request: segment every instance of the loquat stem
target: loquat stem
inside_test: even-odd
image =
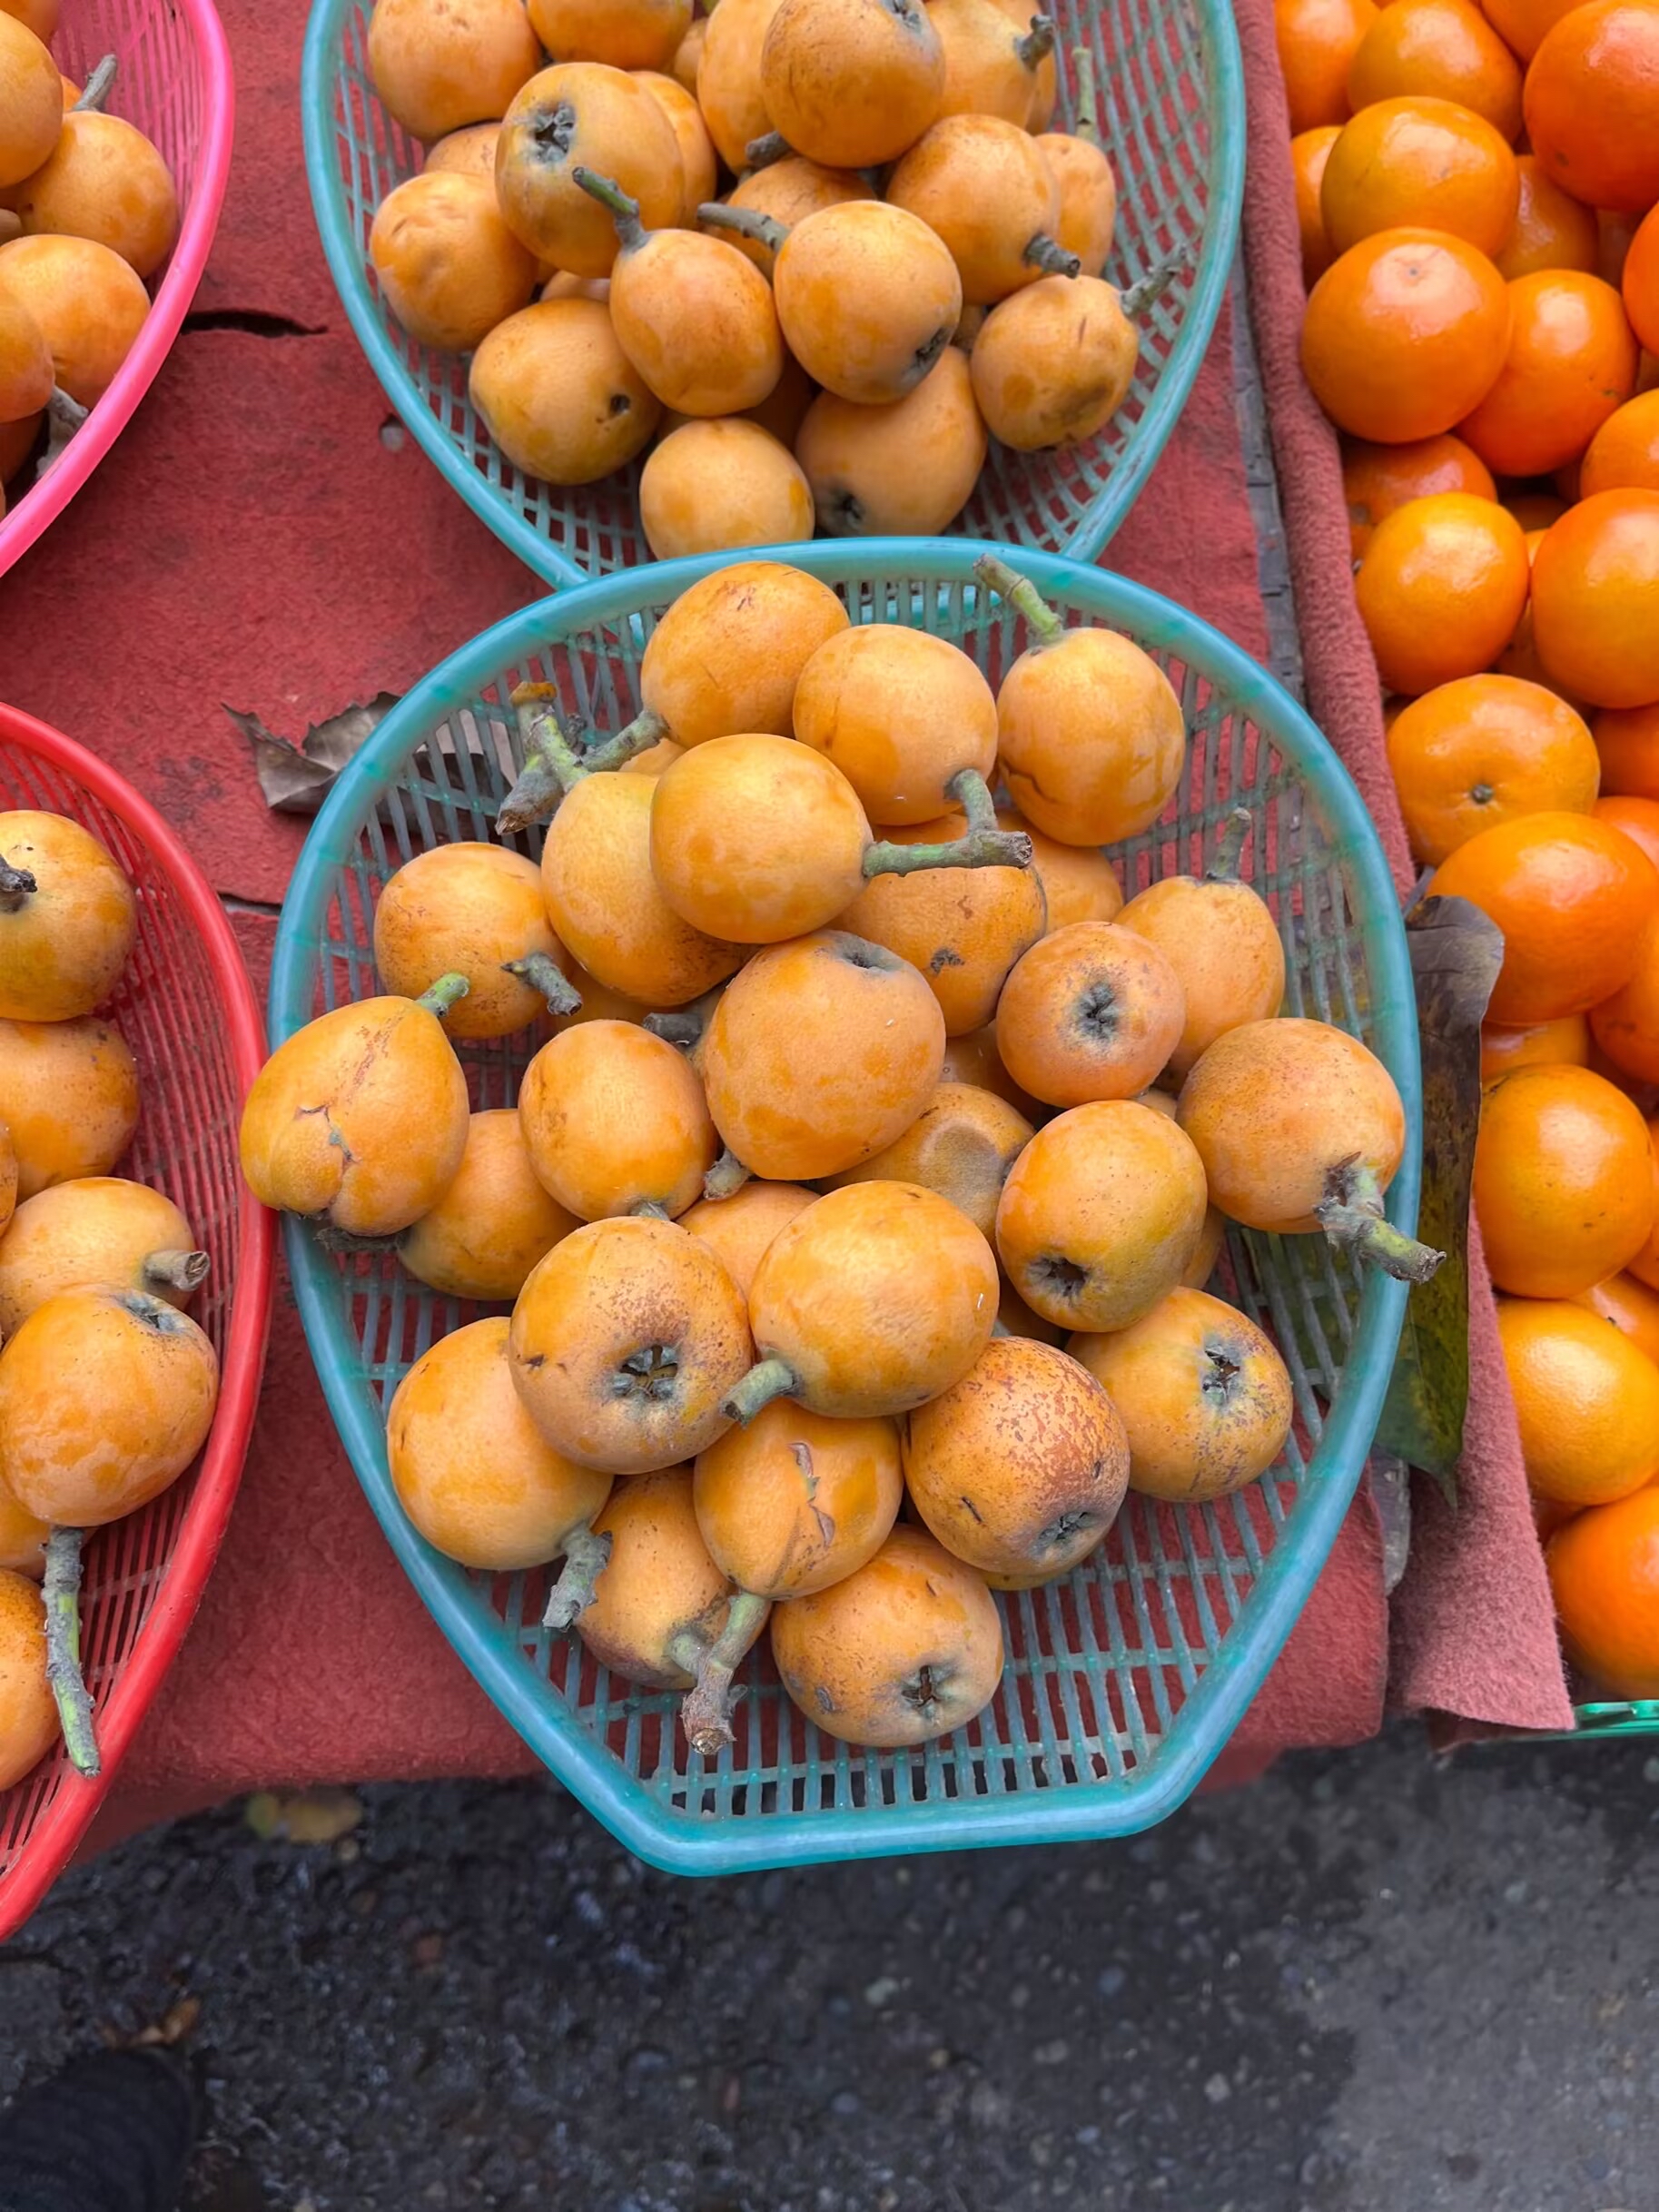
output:
[[[738,1425],[746,1425],[774,1399],[788,1395],[795,1388],[796,1378],[786,1362],[775,1358],[758,1361],[736,1385],[723,1404],[721,1411]]]
[[[1240,807],[1230,810],[1210,862],[1204,871],[1203,880],[1211,883],[1235,883],[1239,877],[1239,865],[1245,840],[1251,827],[1251,816],[1247,809]]]
[[[542,1621],[545,1627],[557,1632],[568,1631],[594,1598],[597,1577],[609,1562],[614,1542],[610,1533],[596,1534],[588,1523],[581,1523],[567,1536],[563,1568],[549,1595]]]
[[[578,163],[570,172],[574,182],[612,213],[623,249],[629,252],[636,251],[644,243],[647,233],[640,218],[638,202],[622,191],[616,183]]]
[[[774,218],[755,210],[734,207],[723,202],[706,202],[696,210],[698,222],[735,231],[763,244],[775,255],[788,237],[788,229]]]
[[[497,833],[504,837],[526,829],[554,813],[568,787],[582,773],[551,703],[557,695],[551,685],[520,685],[511,696],[524,746],[524,765],[499,808],[496,822]]]
[[[955,841],[906,845],[884,841],[873,843],[864,853],[862,871],[867,879],[881,874],[905,874],[941,867],[1031,866],[1032,858],[1032,840],[1027,833],[1006,831],[997,827],[993,802],[983,777],[976,770],[963,770],[945,785],[946,795],[963,807],[969,824],[965,834]]]
[[[582,1003],[581,997],[550,955],[541,952],[534,952],[517,960],[501,963],[505,973],[527,983],[544,998],[552,1015],[563,1017],[579,1011]]]
[[[147,1288],[188,1294],[198,1289],[210,1271],[211,1260],[206,1251],[165,1249],[151,1252],[143,1260],[141,1271]]]
[[[465,976],[456,972],[449,972],[440,976],[413,1002],[441,1020],[459,1001],[469,993],[469,983]]]
[[[627,1210],[630,1216],[668,1221],[671,1218],[667,1210],[660,1202],[653,1199],[646,1198],[637,1201]]]
[[[1357,1156],[1333,1165],[1327,1176],[1327,1195],[1313,1210],[1330,1243],[1349,1249],[1397,1279],[1411,1283],[1427,1282],[1436,1272],[1447,1257],[1396,1229],[1385,1217],[1382,1189],[1373,1168]]]
[[[113,53],[104,56],[88,77],[82,94],[74,104],[74,112],[102,112],[116,78],[118,64],[116,55]]]
[[[1057,42],[1056,25],[1052,18],[1044,14],[1032,16],[1028,35],[1015,42],[1015,51],[1023,67],[1033,74],[1053,52]]]
[[[1076,87],[1076,117],[1072,134],[1099,146],[1102,143],[1098,114],[1098,88],[1092,50],[1085,44],[1072,49]]]
[[[29,898],[39,891],[37,880],[32,872],[0,862],[0,912],[13,913],[19,912]]]
[[[1065,250],[1060,243],[1046,233],[1039,232],[1027,244],[1022,257],[1024,262],[1040,269],[1046,274],[1075,279],[1082,272],[1081,257]]]
[[[792,155],[793,150],[780,132],[773,131],[749,142],[744,150],[749,173],[769,167]]]
[[[1182,248],[1121,291],[1120,303],[1126,317],[1132,321],[1138,320],[1167,290],[1177,275],[1191,262],[1190,250]]]
[[[692,1050],[701,1042],[725,986],[720,985],[686,1006],[648,1013],[641,1024],[647,1032],[684,1050]]]
[[[46,1545],[43,1595],[44,1600],[48,1682],[57,1708],[69,1760],[78,1773],[90,1777],[99,1774],[101,1763],[91,1701],[82,1672],[79,1598],[82,1575],[83,1530],[71,1527],[54,1528]]]
[[[733,1742],[730,1715],[735,1672],[753,1645],[770,1612],[770,1601],[742,1590],[731,1599],[725,1625],[714,1642],[706,1647],[696,1667],[696,1684],[682,1701],[680,1718],[688,1743],[704,1758],[715,1758]]]
[[[980,556],[974,563],[974,573],[983,586],[996,593],[1024,618],[1033,636],[1033,647],[1040,648],[1055,643],[1064,635],[1064,625],[1059,614],[1042,598],[1033,584],[992,553]]]
[[[704,1176],[703,1193],[705,1200],[718,1201],[732,1198],[751,1178],[751,1170],[742,1164],[729,1148],[726,1148]]]

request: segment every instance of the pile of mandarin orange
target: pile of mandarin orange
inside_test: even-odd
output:
[[[1659,1074],[1659,6],[1655,0],[1278,0],[1277,26],[1289,111],[1308,299],[1301,349],[1308,381],[1341,435],[1358,600],[1386,696],[1388,754],[1412,846],[1432,892],[1470,899],[1501,928],[1506,951],[1483,1041],[1484,1105],[1476,1162],[1476,1207],[1561,1624],[1569,1650],[1594,1680],[1622,1696],[1659,1695],[1659,1260],[1654,1152]]]

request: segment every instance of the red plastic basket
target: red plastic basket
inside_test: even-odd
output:
[[[62,71],[81,82],[103,55],[114,53],[120,66],[108,108],[146,132],[173,170],[181,207],[181,233],[162,274],[150,313],[117,376],[50,472],[22,494],[0,522],[0,576],[6,571],[71,500],[110,449],[153,380],[178,333],[204,269],[218,222],[229,171],[235,94],[229,48],[212,0],[69,0],[52,49]]]
[[[0,705],[0,808],[41,807],[74,817],[101,839],[125,870],[138,895],[139,928],[133,956],[108,1009],[138,1059],[143,1111],[124,1171],[164,1189],[184,1210],[212,1269],[192,1309],[220,1353],[222,1384],[213,1427],[195,1467],[148,1507],[88,1539],[83,1599],[83,1659],[95,1706],[103,1773],[93,1782],[75,1775],[62,1751],[0,1799],[0,1940],[12,1934],[36,1906],[84,1834],[176,1652],[201,1597],[228,1518],[248,1447],[264,1360],[272,1293],[275,1221],[248,1196],[239,1172],[237,1133],[242,1101],[264,1056],[263,1025],[240,951],[214,893],[168,824],[110,767],[43,723]]]

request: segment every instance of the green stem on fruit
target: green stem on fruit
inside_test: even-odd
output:
[[[1126,318],[1132,321],[1138,320],[1167,290],[1177,275],[1191,262],[1190,249],[1182,248],[1121,291],[1120,304]]]
[[[544,998],[551,1013],[560,1018],[579,1012],[582,1002],[580,996],[550,955],[538,950],[512,962],[501,963],[505,973],[528,984]]]
[[[1054,51],[1057,39],[1056,26],[1052,19],[1044,14],[1032,16],[1028,34],[1015,42],[1015,51],[1022,66],[1033,74]]]
[[[982,585],[996,593],[1024,618],[1032,634],[1034,649],[1052,646],[1064,635],[1064,625],[1059,614],[1042,599],[1034,586],[995,554],[983,554],[974,561],[974,572]]]
[[[586,1521],[569,1532],[566,1539],[564,1566],[548,1596],[542,1624],[556,1633],[568,1631],[594,1598],[597,1578],[609,1561],[614,1544],[610,1533],[596,1534]]]
[[[1081,272],[1081,257],[1068,251],[1047,233],[1040,232],[1032,237],[1024,249],[1022,258],[1025,262],[1041,270],[1044,274],[1076,279]]]
[[[612,213],[624,252],[635,252],[645,242],[647,232],[641,221],[638,202],[623,192],[616,183],[580,164],[577,164],[571,171],[572,179],[577,184]]]
[[[32,872],[0,862],[0,913],[15,913],[22,910],[27,899],[38,892],[38,881]]]
[[[661,1202],[654,1199],[645,1198],[635,1202],[627,1210],[630,1217],[668,1221],[672,1219]]]
[[[141,1273],[146,1288],[163,1293],[170,1291],[187,1296],[199,1288],[209,1273],[212,1264],[206,1251],[164,1249],[148,1253],[142,1264]]]
[[[104,56],[90,74],[80,95],[74,103],[73,112],[101,112],[115,81],[118,64],[116,55],[113,53]]]
[[[798,1381],[792,1368],[781,1358],[772,1358],[759,1361],[738,1381],[723,1404],[721,1411],[738,1425],[746,1425],[774,1399],[792,1394]]]
[[[681,1703],[681,1723],[688,1743],[704,1758],[715,1758],[733,1742],[731,1717],[734,1674],[753,1645],[770,1612],[770,1601],[747,1591],[738,1591],[730,1601],[726,1624],[716,1639],[705,1648],[695,1669],[696,1684]]]
[[[81,1587],[83,1530],[71,1527],[54,1527],[46,1545],[44,1586],[48,1681],[57,1709],[70,1763],[82,1776],[97,1776],[101,1766],[91,1700],[82,1672],[79,1593]]]
[[[458,972],[449,972],[439,977],[413,1002],[441,1020],[470,991],[468,979]]]
[[[775,165],[779,162],[791,156],[794,151],[781,133],[773,131],[747,143],[744,152],[749,173]]]
[[[1402,1232],[1387,1221],[1384,1212],[1382,1187],[1373,1168],[1356,1155],[1336,1164],[1327,1172],[1327,1195],[1313,1210],[1330,1243],[1348,1249],[1397,1279],[1411,1283],[1427,1282],[1447,1257]]]
[[[1229,812],[1211,859],[1204,872],[1203,880],[1210,883],[1231,883],[1239,880],[1239,865],[1245,840],[1251,827],[1251,815],[1246,808],[1239,807]]]
[[[1031,866],[1032,858],[1032,840],[1027,833],[1005,831],[997,826],[993,801],[984,779],[976,770],[962,770],[944,785],[945,795],[963,808],[967,817],[967,832],[956,840],[933,844],[905,844],[887,842],[874,842],[864,852],[862,870],[866,879],[884,874],[906,874],[941,867]]]
[[[557,686],[543,682],[518,685],[509,699],[517,713],[524,751],[524,767],[501,805],[496,821],[497,833],[504,836],[521,831],[555,812],[565,795],[588,771],[579,761],[559,721]]]
[[[786,227],[773,218],[755,210],[735,207],[723,202],[706,202],[696,210],[698,222],[730,229],[761,243],[775,256],[789,234]]]
[[[703,1195],[706,1200],[718,1201],[732,1198],[751,1178],[751,1171],[726,1147],[704,1176]]]
[[[1098,87],[1093,56],[1091,47],[1081,45],[1072,50],[1076,87],[1076,117],[1072,134],[1098,146],[1102,143],[1098,114]]]

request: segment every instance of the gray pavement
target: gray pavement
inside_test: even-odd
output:
[[[1438,1766],[1411,1728],[1358,1753],[1289,1762],[1254,1789],[1205,1799],[1138,1842],[822,1869],[694,1884],[644,1870],[550,1783],[374,1789],[358,1830],[333,1846],[260,1842],[234,1810],[159,1832],[69,1877],[0,1961],[0,2097],[79,2049],[182,2022],[210,2111],[190,2212],[403,2212],[478,2207],[607,2212],[1649,2212],[1659,2201],[1659,1763],[1642,1743],[1481,1749]]]

